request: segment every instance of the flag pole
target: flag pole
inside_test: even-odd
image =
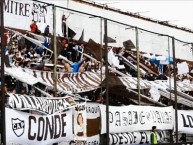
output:
[[[54,97],[57,97],[57,72],[56,74],[57,68],[57,48],[56,44],[57,46],[56,39],[56,7],[57,6],[53,5],[53,35],[54,39],[52,40],[54,40],[53,44],[54,50],[54,80],[53,78],[54,82]]]
[[[103,19],[104,18],[100,17],[100,42],[101,46],[100,53],[101,57],[100,64],[100,68],[101,72],[100,70],[101,74],[101,92],[99,93],[102,93],[102,83],[103,79],[102,74],[103,74],[102,70],[103,64],[102,66],[103,62],[103,37],[102,33],[103,35],[102,29],[102,25],[103,21],[102,23]]]

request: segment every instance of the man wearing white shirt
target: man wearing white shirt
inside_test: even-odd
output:
[[[116,47],[115,49],[114,47],[110,49],[108,53],[108,63],[113,67],[115,67],[119,69],[124,69],[125,68],[124,65],[120,65],[120,62],[117,56],[116,55]]]

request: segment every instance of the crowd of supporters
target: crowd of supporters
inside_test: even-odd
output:
[[[29,27],[30,31],[22,31],[22,35],[6,29],[3,37],[3,41],[5,48],[5,53],[4,51],[6,57],[5,62],[7,67],[15,67],[28,68],[36,70],[47,71],[53,71],[54,67],[53,40],[49,29],[49,25],[47,25],[42,33],[38,28],[37,24],[33,21]],[[70,37],[67,37],[67,34],[65,21],[67,18],[63,17],[63,37],[57,37],[57,71],[65,73],[74,73],[87,71],[91,71],[97,73],[104,73],[105,57],[102,57],[102,61],[97,61],[97,58],[92,53],[87,51],[87,53],[90,57],[84,54],[87,47],[87,43],[83,41],[79,41],[75,40]],[[128,48],[122,47],[114,47],[108,46],[108,64],[117,71],[127,75],[131,77],[137,77],[137,63],[136,52]],[[151,57],[145,57],[142,52],[139,57],[140,69],[140,78],[150,81],[159,80],[167,80],[174,75],[173,63],[169,63],[165,65],[161,65],[152,61]],[[6,76],[6,85],[10,87],[5,91],[9,92],[23,94],[31,94],[30,92],[31,88],[26,84],[14,79],[9,76]],[[187,74],[177,75],[177,80],[193,80],[191,73],[192,65],[188,62],[189,71]],[[146,96],[150,95],[148,91],[144,91]],[[38,46],[35,39],[42,43]],[[111,70],[112,72],[119,76],[118,74]]]

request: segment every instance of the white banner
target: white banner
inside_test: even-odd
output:
[[[87,119],[95,119],[99,117],[100,117],[100,108],[98,103],[91,103],[87,102],[86,105],[86,106]]]
[[[181,74],[185,74],[189,72],[189,68],[187,63],[185,62],[181,62],[183,63],[177,63],[178,72],[179,76]]]
[[[178,110],[178,131],[182,133],[193,134],[193,110],[189,111],[185,110],[187,111],[182,110]]]
[[[95,135],[97,136],[87,137],[87,141],[74,141],[76,142],[72,145],[99,145],[100,144],[99,139],[99,135]]]
[[[80,103],[82,104],[78,104],[75,106],[74,117],[74,140],[77,141],[86,141],[87,131],[87,125],[86,110],[86,103]]]
[[[60,113],[56,113],[52,115],[43,116],[39,115],[26,113],[7,108],[6,109],[6,142],[9,143],[14,143],[22,145],[49,145],[53,143],[65,141],[69,141],[73,139],[72,128],[72,110]]]
[[[157,126],[157,129],[162,130],[169,130],[173,128],[173,111],[172,107],[161,107],[141,106],[130,105],[128,106],[117,107],[111,106],[109,108],[109,128],[110,133],[114,133],[129,132],[133,131],[150,130],[152,129],[152,126]],[[106,133],[106,106],[104,105],[100,105],[101,115],[102,128],[101,129],[101,134]]]
[[[59,111],[66,109],[75,105],[76,104],[73,98],[70,96],[50,98],[40,97],[31,96],[15,94],[9,94],[9,106],[14,109],[23,110],[32,110],[40,112],[46,114],[52,114]]]
[[[39,29],[40,30],[43,32],[44,32],[44,28],[48,25],[52,26],[53,23],[52,20],[53,17],[52,6],[48,6],[47,4],[35,2],[33,1],[9,0],[5,0],[5,21],[5,26],[10,27],[18,28],[19,29],[30,30],[30,25],[32,22],[32,20],[36,21]],[[50,32],[52,32],[52,27],[50,27]],[[15,20],[17,20],[17,23],[15,23]]]
[[[148,145],[150,141],[150,131],[146,131],[144,132],[132,132],[122,133],[110,134],[109,139],[110,137],[110,145],[118,145],[122,144],[126,145],[135,144],[146,144]],[[158,131],[156,132],[157,136],[158,142],[163,143],[165,143],[169,141],[169,132],[163,131]]]
[[[36,78],[33,76],[25,72],[19,67],[13,67],[9,68],[5,67],[5,72],[9,75],[17,79],[17,80],[21,80],[19,81],[26,83],[30,85],[33,85],[41,81],[37,78]]]

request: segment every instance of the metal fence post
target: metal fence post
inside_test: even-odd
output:
[[[140,88],[140,69],[139,65],[140,61],[139,56],[139,36],[138,29],[139,28],[135,27],[136,37],[136,51],[137,55],[136,53],[137,61],[137,82],[138,96],[138,104],[141,105],[141,101]]]
[[[177,72],[176,68],[177,70],[176,65],[175,50],[175,41],[173,36],[172,38],[172,44],[173,58],[173,62],[174,76],[174,88],[175,102],[175,120],[176,134],[176,143],[178,143],[178,109],[177,102],[178,104],[177,99],[177,91],[176,80],[177,78],[176,77],[177,73],[176,70]]]
[[[5,47],[3,43],[4,29],[4,0],[2,0],[0,3],[0,10],[1,8],[0,12],[1,12],[0,18],[1,17],[0,19],[1,23],[0,21],[1,29],[0,27],[1,35],[1,141],[3,145],[6,145],[6,131],[5,114],[5,82],[4,69],[5,55],[5,51],[4,47]]]
[[[107,19],[104,19],[104,27],[105,39],[104,37],[105,41],[105,53],[106,57],[105,68],[105,81],[106,79],[105,83],[107,84],[105,84],[106,88],[106,144],[109,145],[109,93],[108,78],[108,72],[109,74],[108,69],[108,55],[107,40]]]

